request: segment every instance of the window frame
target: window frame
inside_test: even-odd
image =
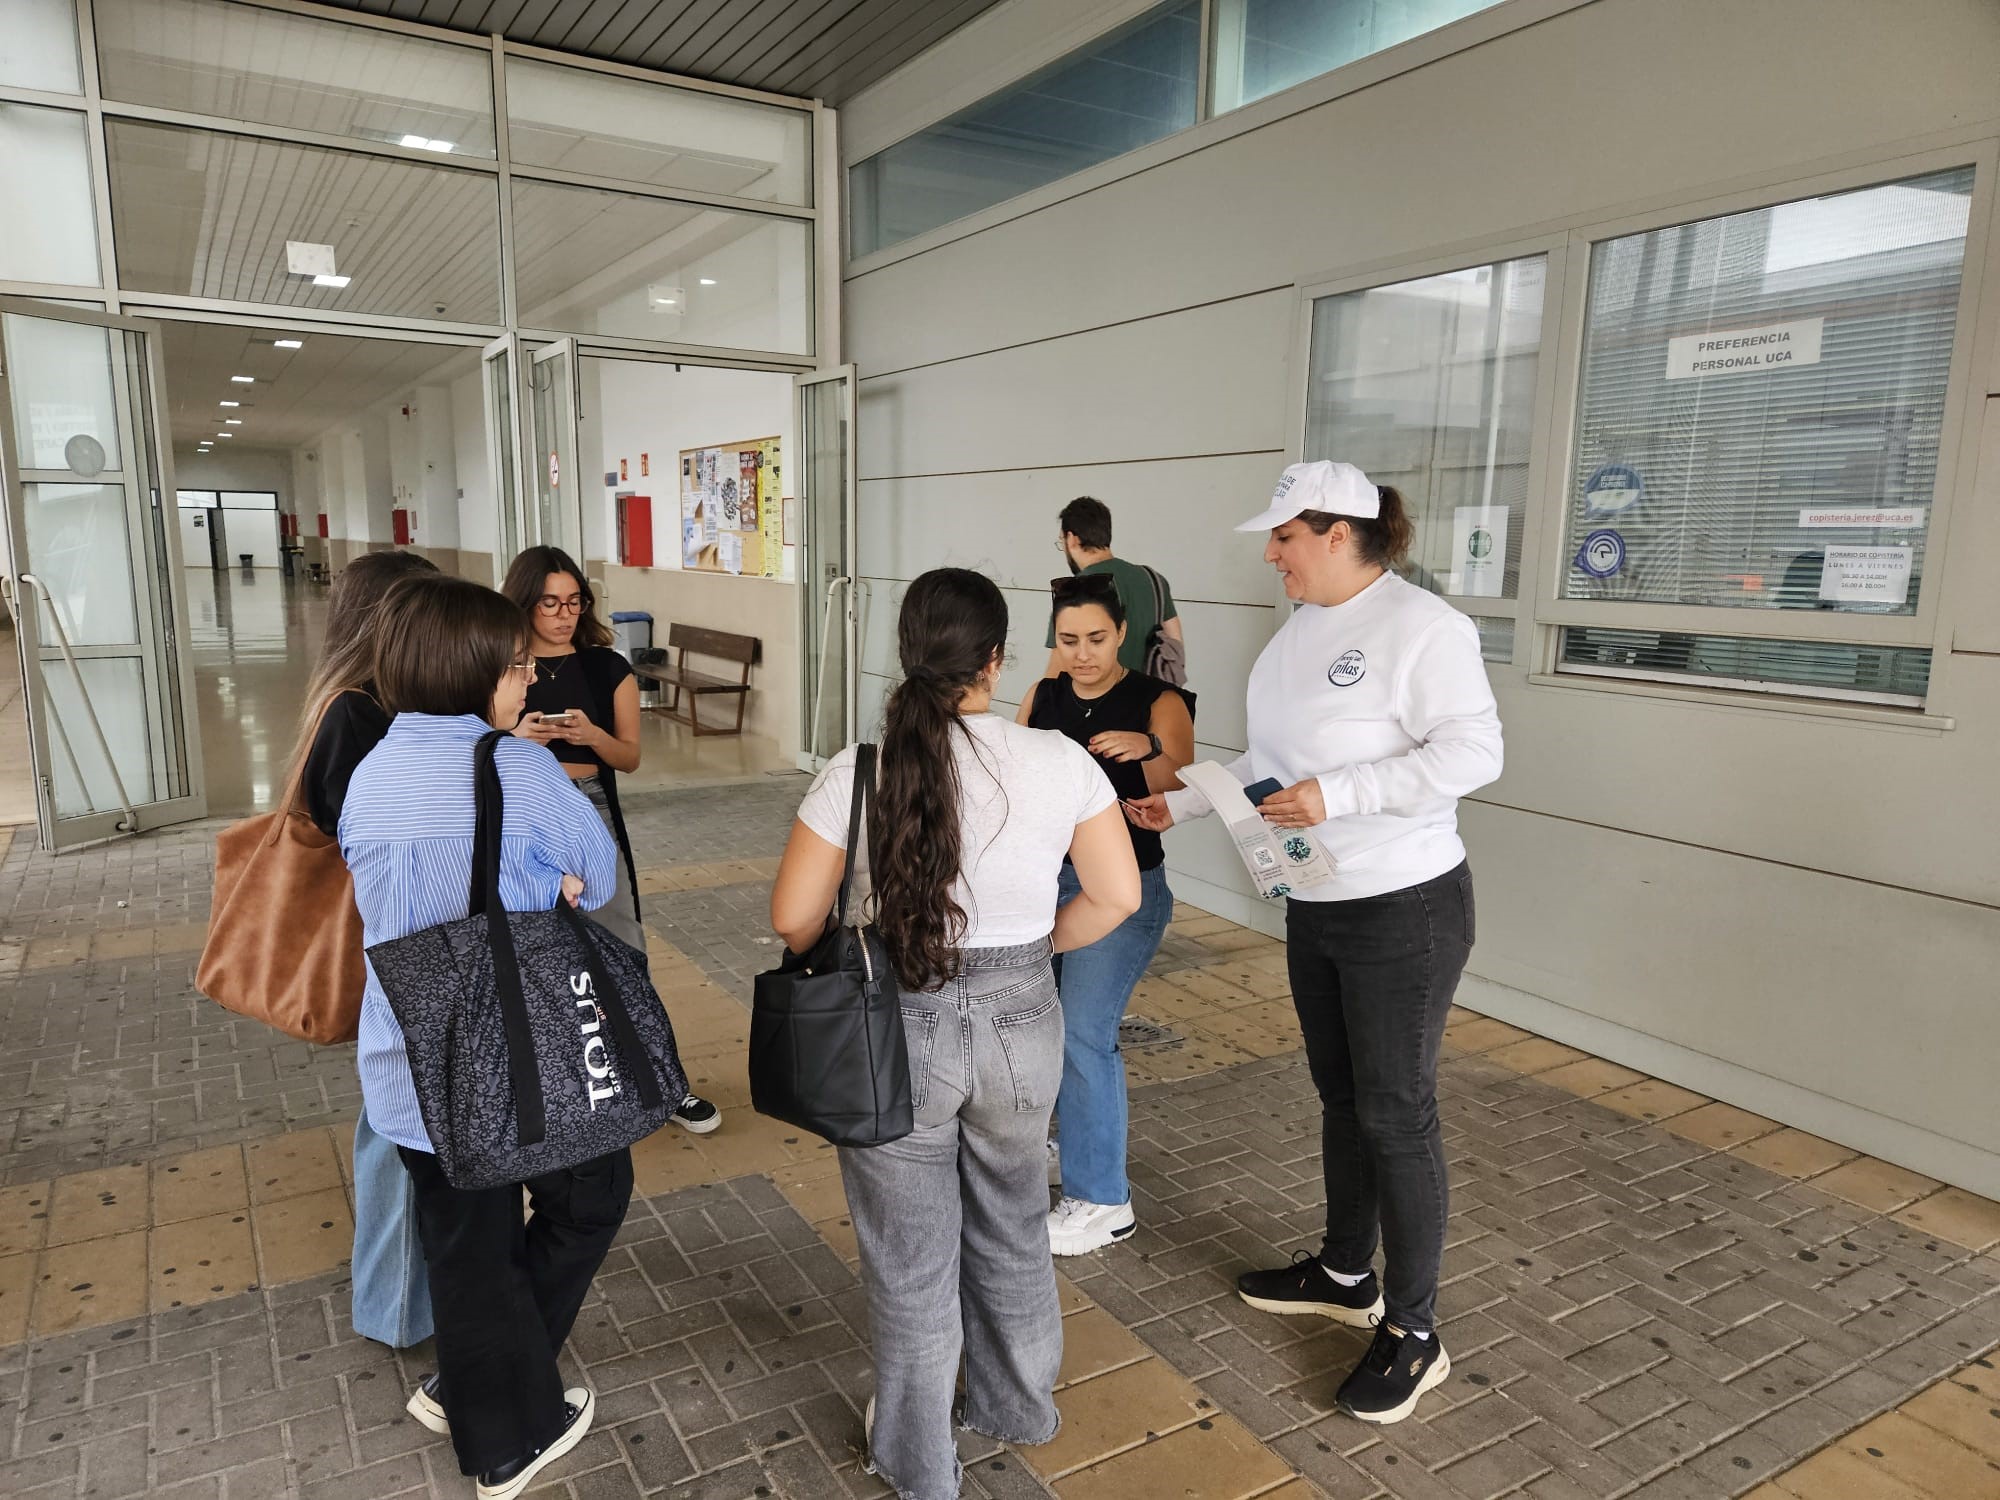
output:
[[[1543,540],[1536,591],[1537,667],[1552,676],[1559,672],[1560,627],[1653,630],[1682,634],[1910,647],[1938,653],[1942,594],[1950,553],[1950,538],[1964,474],[1968,387],[1978,338],[1978,315],[1993,207],[1996,149],[1991,139],[1907,156],[1878,158],[1833,172],[1781,179],[1569,228],[1567,274],[1560,294],[1562,327],[1556,346],[1557,384],[1549,416],[1551,465],[1545,472]],[[1926,543],[1926,561],[1914,612],[1906,615],[1765,610],[1633,601],[1572,600],[1560,597],[1567,564],[1568,486],[1575,459],[1591,254],[1601,242],[1832,194],[1885,185],[1929,172],[1970,165],[1974,175]],[[1769,693],[1717,687],[1734,698],[1765,698]],[[1594,674],[1561,672],[1564,681],[1603,680]],[[1926,701],[1935,701],[1938,689],[1935,676]]]
[[[1564,293],[1573,248],[1569,236],[1558,233],[1490,243],[1414,262],[1406,259],[1378,262],[1353,272],[1303,279],[1297,288],[1292,364],[1301,377],[1290,382],[1291,409],[1287,414],[1285,463],[1302,462],[1311,394],[1313,321],[1316,303],[1324,298],[1391,287],[1444,274],[1541,256],[1545,263],[1541,340],[1530,422],[1531,433],[1521,518],[1521,564],[1514,598],[1439,594],[1440,598],[1472,619],[1507,619],[1512,625],[1511,653],[1508,659],[1487,658],[1489,666],[1519,665],[1524,650],[1532,649],[1537,620],[1533,610],[1542,574],[1551,438],[1547,417],[1553,403]],[[1279,586],[1276,601],[1280,621],[1291,612]]]

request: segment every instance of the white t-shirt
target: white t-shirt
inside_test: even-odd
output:
[[[1447,873],[1466,857],[1456,823],[1457,800],[1499,778],[1503,762],[1502,730],[1474,625],[1464,614],[1390,572],[1340,606],[1301,605],[1266,646],[1248,679],[1247,752],[1228,767],[1245,786],[1273,777],[1284,787],[1317,777],[1328,817],[1310,831],[1336,867],[1333,881],[1294,895],[1301,900],[1348,900],[1406,889]],[[1168,804],[1178,821],[1212,811],[1198,791],[1169,792]]]
[[[952,894],[968,917],[964,949],[1019,946],[1049,937],[1055,921],[1058,875],[1078,825],[1115,803],[1115,793],[1089,752],[1057,732],[1026,728],[989,713],[963,717],[969,736],[954,733],[952,740],[961,790],[962,869]],[[799,809],[798,818],[817,835],[839,849],[846,847],[856,751],[851,746],[838,753],[818,776]],[[856,867],[866,868],[865,844]]]

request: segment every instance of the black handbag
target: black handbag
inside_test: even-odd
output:
[[[786,953],[779,968],[759,975],[755,982],[749,1053],[749,1074],[753,1106],[758,1112],[816,1134],[839,1146],[865,1147],[888,1143],[910,1134],[915,1125],[898,984],[885,945],[872,927],[849,926],[849,898],[863,826],[864,799],[873,792],[875,745],[862,743],[857,750],[845,862],[834,921],[808,954]]]
[[[503,797],[495,756],[502,732],[482,736],[474,753],[476,822],[469,915],[373,946],[367,955],[403,1033],[423,1121],[447,1182],[460,1190],[505,1186],[595,1159],[642,1139],[663,1126],[688,1092],[670,1021],[651,981],[645,956],[587,919],[561,897],[551,911],[508,913],[499,892]]]

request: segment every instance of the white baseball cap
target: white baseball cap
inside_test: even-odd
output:
[[[1287,466],[1275,488],[1270,507],[1238,525],[1236,531],[1253,532],[1274,529],[1304,512],[1312,511],[1370,520],[1380,515],[1380,495],[1377,486],[1356,466],[1341,462],[1319,460]]]

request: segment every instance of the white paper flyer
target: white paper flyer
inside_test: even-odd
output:
[[[1178,772],[1183,784],[1204,795],[1225,823],[1247,870],[1263,898],[1276,899],[1323,884],[1334,878],[1331,863],[1307,830],[1276,828],[1266,822],[1245,796],[1243,788],[1224,766],[1211,761],[1191,764]]]

